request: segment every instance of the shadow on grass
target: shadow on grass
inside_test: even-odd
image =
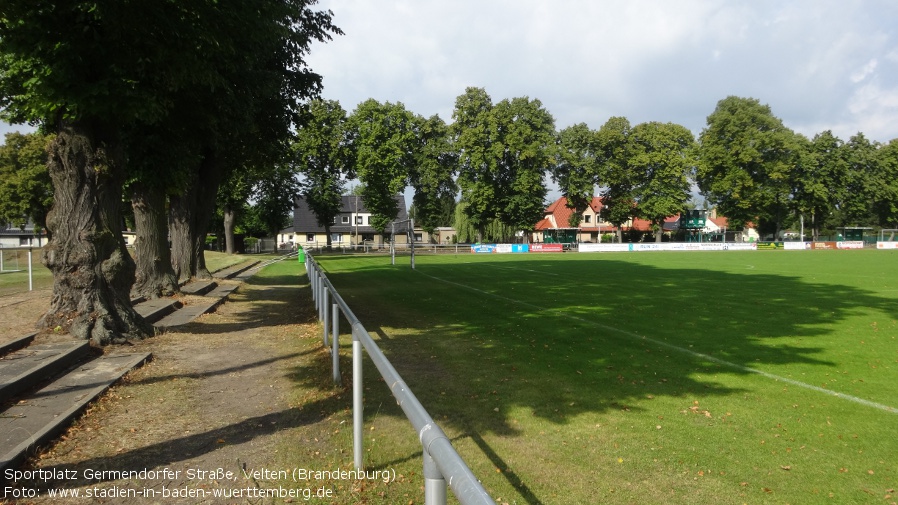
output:
[[[512,409],[522,407],[551,423],[564,424],[581,413],[615,410],[636,411],[644,400],[663,396],[691,398],[730,395],[743,392],[715,381],[714,373],[750,375],[759,367],[785,365],[832,368],[837,365],[823,355],[827,348],[814,341],[832,333],[832,324],[862,309],[895,314],[898,303],[849,285],[819,284],[784,275],[648,266],[632,262],[593,256],[577,260],[517,259],[512,263],[501,259],[419,264],[416,271],[386,262],[337,257],[323,259],[329,277],[372,335],[387,336],[379,341],[382,349],[434,418],[463,432],[514,436],[518,432],[508,418]],[[372,403],[388,398],[390,394],[373,391]]]

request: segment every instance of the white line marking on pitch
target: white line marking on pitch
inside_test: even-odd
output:
[[[415,271],[432,279],[490,296],[542,312],[553,312],[567,318],[615,332],[636,340],[641,340],[679,352],[745,372],[759,375],[771,379],[825,394],[891,413],[898,414],[898,409],[885,405],[854,396],[827,389],[730,362],[705,354],[694,351],[614,327],[568,314],[558,309],[549,309],[492,293],[460,283],[436,277],[417,270]]]

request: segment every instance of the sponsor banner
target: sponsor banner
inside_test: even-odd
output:
[[[837,243],[830,241],[826,241],[824,242],[812,242],[812,249],[819,250],[837,249]]]
[[[785,246],[783,242],[757,242],[757,250],[768,250],[781,249]]]
[[[864,241],[843,241],[841,242],[837,242],[837,249],[864,249]]]
[[[633,250],[632,248],[633,244],[609,243],[582,243],[578,245],[578,252],[624,252]]]
[[[802,250],[811,249],[811,242],[784,242],[782,247],[786,250]]]
[[[726,250],[739,250],[743,251],[748,250],[757,250],[757,244],[753,242],[737,242],[733,243],[728,243],[723,245]]]
[[[471,246],[471,253],[494,253],[496,250],[496,244],[475,244]]]
[[[528,252],[528,246],[525,244],[498,244],[494,247],[496,247],[495,252],[500,253],[524,253]]]
[[[898,242],[894,241],[882,242],[884,241],[878,241],[877,244],[877,249],[898,249]]]
[[[529,252],[533,253],[544,252],[563,252],[563,244],[530,244]]]
[[[579,244],[579,252],[641,252],[664,251],[714,251],[737,250],[756,250],[758,247],[756,243],[742,243],[738,242],[730,243],[646,243],[604,244]]]

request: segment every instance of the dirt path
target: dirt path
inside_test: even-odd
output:
[[[295,279],[252,279],[213,314],[205,315],[190,324],[135,345],[153,351],[154,361],[132,373],[97,403],[56,444],[31,462],[30,469],[44,471],[16,482],[15,486],[40,495],[35,499],[17,499],[14,503],[259,503],[304,501],[302,495],[285,499],[283,492],[303,493],[301,487],[283,474],[289,470],[285,447],[307,441],[307,449],[315,452],[317,443],[325,444],[332,426],[344,418],[344,401],[337,401],[344,390],[328,385],[327,355],[320,342],[307,289],[297,287]],[[39,297],[26,297],[16,304],[32,313],[31,323],[9,320],[0,329],[4,335],[19,334],[33,322]],[[62,489],[81,493],[79,499],[51,497],[49,493]],[[316,502],[346,503],[340,498]]]

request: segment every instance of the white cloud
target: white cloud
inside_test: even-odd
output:
[[[859,83],[875,72],[876,68],[878,64],[876,58],[872,59],[860,69],[854,73],[850,76],[850,80],[855,84]]]

